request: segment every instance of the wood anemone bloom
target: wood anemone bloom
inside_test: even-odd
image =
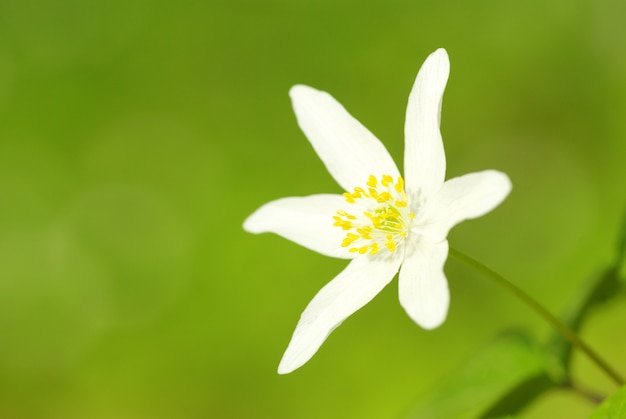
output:
[[[511,182],[505,174],[492,170],[472,173],[444,181],[446,162],[439,125],[443,94],[449,73],[449,60],[445,49],[439,49],[429,56],[420,70],[409,97],[405,125],[404,178],[383,144],[328,94],[303,85],[293,86],[290,94],[299,125],[332,176],[346,192],[342,194],[323,194],[279,199],[265,204],[244,221],[244,230],[253,233],[273,232],[321,254],[351,260],[345,269],[319,291],[303,312],[278,369],[281,374],[292,372],[310,359],[333,330],[344,320],[371,300],[399,273],[399,301],[410,317],[426,330],[436,328],[446,319],[449,303],[449,290],[443,267],[448,254],[447,234],[452,227],[461,221],[482,216],[500,204],[511,191]]]

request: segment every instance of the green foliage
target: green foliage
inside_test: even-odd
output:
[[[616,241],[616,256],[613,263],[602,271],[599,275],[593,276],[584,284],[571,301],[562,319],[563,323],[575,332],[579,331],[583,323],[594,308],[618,296],[624,288],[624,284],[621,274],[621,268],[626,261],[626,212],[622,220],[621,228]],[[557,374],[557,380],[566,383],[571,380],[570,371],[571,358],[573,349],[571,343],[560,334],[554,331],[548,345],[548,351],[551,355],[552,367],[552,372]]]
[[[546,391],[557,387],[566,388],[572,385],[571,360],[574,348],[570,341],[555,331],[546,345],[541,345],[530,336],[520,331],[510,331],[500,336],[456,370],[453,377],[427,402],[416,408],[413,418],[470,418],[491,419],[515,416]],[[617,241],[615,261],[599,275],[591,277],[573,298],[562,320],[571,330],[577,332],[594,307],[602,304],[619,295],[621,289],[620,268],[624,263],[626,244],[626,215],[622,221],[622,228]],[[599,411],[611,415],[626,408],[626,392],[622,390],[608,400]],[[600,417],[619,418],[618,416],[599,416]]]
[[[599,408],[595,411],[591,417],[591,419],[622,419],[626,417],[626,386],[624,386],[604,401]]]
[[[540,347],[527,333],[517,330],[511,330],[500,335],[454,371],[454,375],[428,400],[417,406],[410,416],[415,419],[438,418],[444,419],[469,418],[492,418],[515,414],[542,392],[554,385],[546,375],[543,352]]]

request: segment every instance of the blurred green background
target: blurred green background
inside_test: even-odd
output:
[[[242,232],[243,219],[264,202],[286,196],[341,192],[297,127],[287,93],[292,84],[304,83],[330,92],[383,141],[397,161],[402,162],[404,113],[409,90],[423,59],[438,47],[446,47],[451,59],[451,75],[444,101],[442,128],[448,158],[448,177],[490,168],[506,171],[515,185],[509,200],[488,216],[458,226],[450,235],[450,242],[500,271],[557,313],[587,278],[611,260],[620,217],[626,205],[626,5],[622,0],[496,2],[492,1],[294,1],[0,0],[0,418],[401,418],[502,329],[521,325],[543,340],[550,328],[512,297],[453,259],[446,264],[453,299],[447,323],[433,332],[414,325],[398,304],[396,281],[339,328],[307,365],[289,376],[277,376],[276,368],[301,312],[313,295],[345,265],[272,235],[254,236]],[[625,374],[626,297],[595,311],[582,336]],[[552,391],[524,412],[528,418],[587,417],[594,406],[572,394]],[[592,388],[611,393],[615,387],[587,361],[576,356],[576,377]]]

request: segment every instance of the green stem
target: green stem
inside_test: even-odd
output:
[[[608,375],[614,382],[620,386],[625,384],[624,379],[612,368],[571,330],[535,300],[515,285],[498,273],[470,256],[453,248],[449,248],[449,252],[452,256],[477,270],[497,283],[513,294],[542,317],[551,325],[573,345],[587,355],[589,359]]]
[[[592,403],[599,406],[606,397],[606,396],[581,387],[576,385],[571,382],[567,382],[561,386],[564,390],[568,390],[573,392],[586,399]]]

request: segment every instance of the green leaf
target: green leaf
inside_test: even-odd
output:
[[[424,418],[453,419],[484,417],[504,417],[516,413],[532,399],[554,385],[548,378],[545,370],[543,353],[539,345],[525,333],[521,331],[509,331],[500,335],[473,357],[454,371],[454,375],[430,398],[422,401],[408,416],[416,419]]]
[[[614,265],[599,275],[593,277],[585,284],[581,288],[570,302],[564,314],[561,319],[573,332],[578,333],[583,323],[594,307],[606,301],[619,294],[620,286],[618,272]],[[548,351],[552,356],[553,362],[557,365],[552,365],[561,371],[558,373],[563,375],[560,380],[564,382],[569,381],[569,366],[571,359],[573,347],[570,341],[557,331],[553,331],[552,335],[547,345]]]
[[[624,386],[604,401],[596,411],[592,414],[591,419],[619,419],[626,418],[626,386]]]
[[[561,319],[573,332],[578,332],[581,326],[589,313],[594,307],[607,301],[620,294],[624,287],[620,272],[622,267],[626,262],[626,212],[622,221],[621,230],[616,242],[616,257],[613,263],[598,275],[591,277],[583,286],[571,301]],[[560,379],[563,383],[569,381],[569,368],[572,352],[572,344],[559,333],[555,331],[548,344],[548,352],[553,355],[553,361],[558,372],[563,375]]]
[[[530,404],[535,399],[546,391],[556,386],[555,383],[544,370],[537,374],[529,377],[521,382],[504,395],[486,411],[479,417],[482,419],[491,419],[507,417],[512,417],[511,415],[517,413]]]
[[[621,232],[618,240],[617,249],[617,258],[618,262],[617,265],[619,266],[620,262],[623,263],[626,261],[626,210],[623,217]]]
[[[617,274],[621,279],[622,287],[626,286],[626,210],[623,219],[622,227],[620,237],[618,241],[617,252],[617,259],[616,266]]]

